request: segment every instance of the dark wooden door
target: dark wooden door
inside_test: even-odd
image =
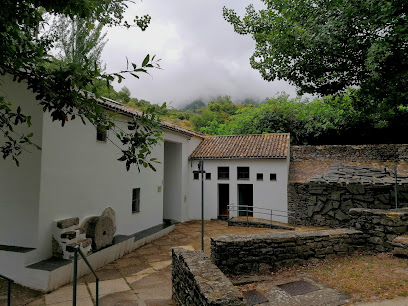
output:
[[[218,184],[218,198],[219,208],[218,212],[219,216],[228,216],[229,195],[229,184]]]
[[[253,185],[251,184],[239,184],[238,187],[238,197],[240,210],[239,216],[246,216],[247,214],[246,209],[248,208],[245,206],[250,206],[248,209],[248,216],[253,216],[253,208],[252,210],[253,202]]]

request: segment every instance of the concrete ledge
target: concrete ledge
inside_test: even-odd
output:
[[[245,305],[242,294],[235,288],[231,282],[202,252],[196,251],[190,251],[179,248],[172,248],[172,277],[173,299],[178,305],[190,305],[194,306],[199,305]]]
[[[237,274],[258,273],[274,271],[282,267],[288,267],[298,264],[304,264],[307,260],[314,259],[322,259],[328,257],[353,253],[355,251],[365,251],[369,249],[366,243],[366,235],[360,231],[348,229],[335,229],[333,230],[299,232],[277,233],[262,235],[232,236],[223,236],[211,239],[211,259],[220,270],[228,274]]]
[[[48,269],[44,264],[39,263],[31,265],[25,268],[24,276],[20,279],[15,279],[16,282],[33,289],[45,292],[49,292],[73,281],[73,262],[65,261],[63,266],[61,266],[53,262],[50,263],[53,265],[52,269]],[[140,247],[169,233],[174,230],[174,224],[167,227],[163,227],[154,233],[146,231],[151,234],[142,238],[138,235],[125,236],[127,239],[122,238],[120,242],[117,242],[113,245],[86,257],[95,270],[108,264]],[[83,260],[78,260],[78,277],[91,273]]]

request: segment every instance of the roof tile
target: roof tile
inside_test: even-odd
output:
[[[218,136],[206,137],[202,143],[194,150],[190,156],[191,159],[229,159],[252,158],[288,158],[289,149],[290,135],[287,133],[275,134],[263,134]]]

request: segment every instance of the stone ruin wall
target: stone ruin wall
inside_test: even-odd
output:
[[[245,305],[242,293],[235,288],[231,282],[202,252],[196,251],[191,251],[180,248],[172,248],[172,280],[173,300],[179,305],[189,305],[193,306],[200,305]]]
[[[220,270],[226,274],[237,275],[252,273],[264,273],[277,270],[280,268],[304,264],[310,260],[322,259],[334,256],[350,254],[354,252],[362,252],[369,251],[370,247],[367,243],[367,235],[360,231],[349,229],[333,229],[331,230],[278,233],[259,235],[233,236],[223,236],[211,239],[211,259]]]
[[[382,161],[386,162],[393,161],[403,161],[408,162],[408,144],[379,144],[377,145],[338,145],[316,146],[291,146],[291,161],[339,161],[362,162]]]
[[[324,226],[334,228],[352,226],[354,221],[349,213],[350,208],[387,209],[395,209],[394,178],[393,165],[398,161],[398,208],[408,206],[408,145],[365,145],[363,146],[295,146],[291,148],[290,181],[288,185],[288,202],[289,210],[297,211],[299,223],[306,225]],[[390,166],[384,171],[385,166]]]

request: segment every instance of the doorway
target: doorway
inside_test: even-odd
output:
[[[247,215],[247,211],[246,211],[248,208],[248,216],[253,216],[253,185],[251,184],[238,184],[238,198],[239,212],[239,216],[245,216]]]
[[[218,216],[220,217],[224,217],[229,215],[228,211],[229,199],[229,184],[218,184]]]

